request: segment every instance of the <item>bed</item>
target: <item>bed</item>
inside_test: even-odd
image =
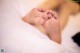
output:
[[[22,21],[21,18],[25,15],[33,8],[37,6],[37,4],[38,4],[43,1],[39,0],[35,1],[32,0],[33,3],[32,3],[28,0],[26,0],[26,3],[25,0],[15,0],[17,1],[13,0],[0,0],[0,8],[1,6],[0,11],[0,49],[4,49],[4,53],[72,53],[70,52],[74,53],[78,53],[80,52],[80,48],[73,42],[71,38],[73,34],[74,34],[79,31],[80,31],[80,21],[78,20],[80,20],[79,16],[80,18],[80,13],[78,13],[78,14],[74,16],[69,16],[72,18],[70,18],[68,23],[65,29],[63,30],[62,35],[62,45],[56,44],[58,43],[53,42],[50,40],[49,40],[47,36],[44,35],[46,34],[43,34],[40,32],[34,27],[33,27],[30,25]],[[37,35],[39,36],[36,36]]]

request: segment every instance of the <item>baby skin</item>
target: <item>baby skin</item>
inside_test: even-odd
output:
[[[52,40],[60,44],[61,44],[61,36],[60,25],[59,18],[56,12],[51,10],[45,9],[35,8],[31,10],[23,19],[23,21],[24,21],[34,26],[36,26],[40,29],[41,29],[42,32],[45,31],[47,36]]]

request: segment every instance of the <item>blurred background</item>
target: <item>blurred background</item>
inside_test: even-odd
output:
[[[16,21],[19,19],[22,19],[31,9],[36,8],[41,8],[50,9],[57,12],[59,15],[61,27],[62,35],[62,46],[68,49],[70,52],[75,53],[80,53],[80,45],[79,47],[78,43],[74,42],[75,41],[71,38],[77,34],[79,32],[80,33],[80,0],[0,0],[0,39],[2,40],[6,38],[8,34],[9,35],[14,34],[13,32],[16,31],[15,35],[22,35],[19,33],[22,33],[22,28],[25,28],[21,26],[22,25],[24,25],[23,23]],[[79,33],[79,37],[76,39],[77,41],[77,39],[79,40],[79,44],[80,44],[80,39],[79,39],[78,38],[80,37],[80,35]],[[20,25],[19,27],[18,24],[20,24],[22,24]]]

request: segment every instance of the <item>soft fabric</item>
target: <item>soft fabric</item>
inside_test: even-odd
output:
[[[0,28],[0,49],[3,49],[4,51],[4,53],[63,53],[64,51],[60,45],[55,42],[50,40],[46,35],[42,33],[37,29],[31,25],[27,23],[26,23],[23,21],[22,21],[21,17],[25,16],[23,15],[26,14],[27,14],[27,12],[26,13],[25,12],[24,8],[25,8],[23,4],[22,6],[22,3],[18,0],[1,0],[0,7],[1,7],[0,10],[0,25],[1,23]],[[29,11],[27,9],[26,9],[26,11]],[[25,6],[27,7],[30,5]]]
[[[31,25],[27,23],[26,23],[20,19],[25,15],[34,7],[40,2],[39,0],[36,0],[36,2],[34,2],[34,0],[31,1],[31,4],[30,1],[31,0],[0,0],[0,49],[4,49],[4,53],[72,53],[70,52],[75,53],[79,53],[79,49],[75,43],[71,41],[73,40],[69,39],[72,37],[70,36],[73,32],[72,30],[73,28],[72,29],[68,27],[68,29],[65,29],[63,33],[62,45],[60,45],[55,42],[50,40],[46,35],[42,33],[37,29]],[[77,31],[78,29],[75,28],[74,30],[76,29]],[[76,17],[75,20],[77,20]],[[76,22],[71,22],[74,23]],[[69,31],[67,30],[70,29]],[[72,25],[74,25],[73,23]],[[77,32],[73,31],[75,32],[75,33]],[[72,33],[69,33],[70,32]],[[38,3],[37,2],[38,1]]]
[[[69,53],[80,53],[80,47],[74,42],[72,38],[76,33],[80,32],[80,12],[75,15],[69,17],[69,20],[65,28],[62,33],[62,46],[64,46],[67,50],[68,48]]]

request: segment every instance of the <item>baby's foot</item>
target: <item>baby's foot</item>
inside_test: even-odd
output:
[[[59,18],[56,12],[54,12],[50,10],[48,14],[47,14],[49,18],[48,17],[48,21],[47,19],[43,25],[42,25],[50,38],[52,40],[58,43],[61,43],[61,38],[60,25]]]
[[[33,9],[22,19],[26,22],[34,25],[39,25],[44,23],[44,21],[47,20],[47,14],[45,13],[46,11],[46,9],[35,8]],[[46,20],[44,20],[44,19],[45,19]]]

